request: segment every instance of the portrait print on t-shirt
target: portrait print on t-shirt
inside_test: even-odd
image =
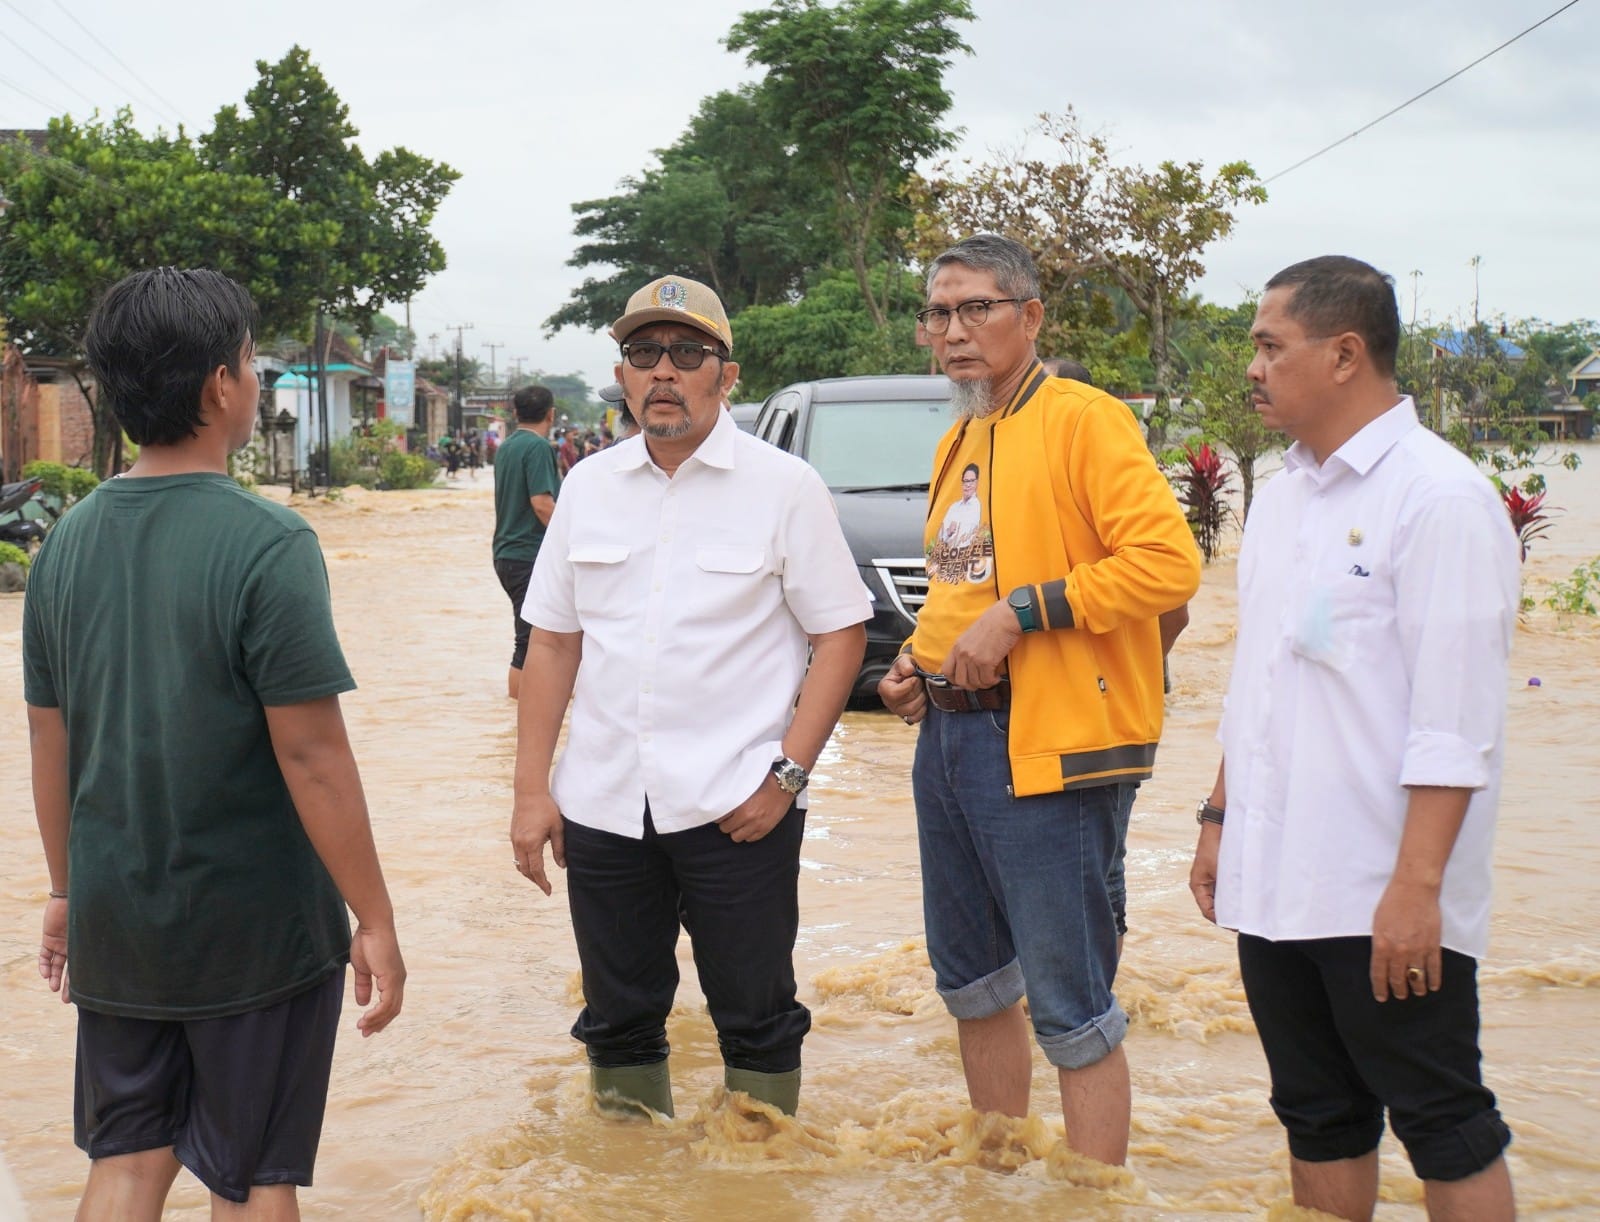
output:
[[[982,472],[977,462],[969,462],[961,468],[960,494],[945,510],[939,527],[928,547],[926,566],[930,580],[955,585],[988,582],[993,567],[993,537],[984,517],[985,501],[980,494]]]

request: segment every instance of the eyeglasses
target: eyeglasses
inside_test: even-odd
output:
[[[916,313],[915,318],[928,334],[937,335],[944,334],[948,329],[952,314],[957,315],[964,326],[970,328],[982,326],[987,321],[990,309],[994,304],[1019,303],[1026,299],[1017,298],[975,299],[962,302],[954,308],[929,308]]]
[[[647,370],[655,368],[664,353],[669,354],[673,366],[680,371],[692,371],[700,368],[707,354],[715,356],[720,360],[726,359],[720,351],[709,345],[685,341],[666,345],[651,341],[621,343],[621,353],[631,367]]]

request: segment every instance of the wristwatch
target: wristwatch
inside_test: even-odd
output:
[[[1008,596],[1007,603],[1016,615],[1024,633],[1039,631],[1042,627],[1034,597],[1034,587],[1030,585],[1016,587]]]
[[[797,762],[785,756],[780,756],[771,764],[771,770],[780,789],[791,795],[799,795],[809,784],[809,775],[807,770]]]
[[[1208,798],[1203,800],[1197,805],[1196,816],[1197,823],[1202,825],[1210,823],[1220,826],[1224,824],[1225,809],[1214,806]]]

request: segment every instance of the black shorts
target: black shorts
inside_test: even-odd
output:
[[[521,611],[531,577],[534,562],[517,559],[497,559],[493,561],[495,571],[512,604],[514,620],[514,647],[510,665],[512,669],[521,670],[524,666],[532,625],[521,617]]]
[[[76,1143],[93,1160],[166,1147],[214,1194],[234,1203],[246,1202],[252,1185],[310,1185],[324,1114],[336,1031],[344,993],[345,974],[342,968],[301,993],[264,1009],[207,1020],[147,1020],[79,1010],[74,1122]]]
[[[1371,938],[1359,937],[1275,942],[1241,933],[1238,944],[1242,980],[1271,1072],[1273,1109],[1287,1131],[1291,1155],[1305,1162],[1321,1162],[1361,1157],[1377,1148],[1383,1131],[1385,1109],[1419,1179],[1448,1182],[1463,1179],[1493,1164],[1512,1138],[1481,1078],[1474,958],[1444,949],[1441,989],[1422,996],[1376,1002],[1369,981]]]

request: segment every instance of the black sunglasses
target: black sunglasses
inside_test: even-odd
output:
[[[700,368],[708,354],[723,360],[727,358],[716,348],[709,345],[685,341],[664,345],[653,340],[621,343],[621,352],[629,365],[635,368],[647,370],[655,368],[664,353],[669,354],[673,366],[680,371],[692,371]]]

